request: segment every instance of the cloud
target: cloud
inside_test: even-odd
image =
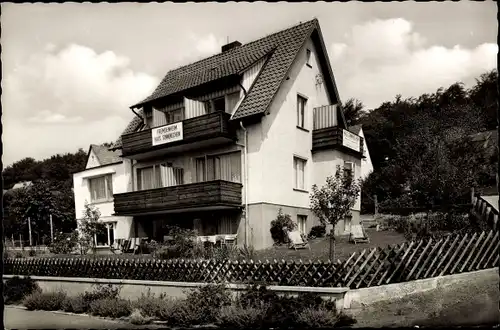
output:
[[[218,39],[211,32],[211,34],[201,37],[194,35],[190,35],[196,50],[200,53],[204,55],[212,55],[217,53],[221,51],[221,47],[224,43],[224,40],[222,38]]]
[[[76,150],[77,146],[86,148],[87,144],[115,140],[133,116],[128,106],[140,101],[151,93],[159,82],[158,78],[130,69],[130,59],[110,51],[99,53],[90,48],[80,45],[72,44],[62,48],[49,43],[43,49],[33,55],[22,64],[10,69],[4,76],[2,100],[4,114],[3,118],[4,132],[3,140],[7,155],[6,161],[14,161],[23,157],[48,157],[53,152]],[[22,142],[25,137],[30,148],[26,149]],[[16,126],[18,130],[8,129]],[[84,137],[76,137],[80,133]]]
[[[457,81],[468,83],[481,74],[496,67],[496,61],[498,49],[497,44],[481,44],[471,50],[457,45],[451,48],[438,45],[429,45],[425,37],[414,31],[413,23],[401,18],[385,20],[376,20],[354,26],[342,42],[332,44],[329,50],[331,57],[332,65],[340,90],[342,99],[353,97],[360,99],[367,107],[372,108],[379,106],[382,102],[393,100],[396,95],[400,94],[404,97],[417,97],[424,93],[434,92],[440,87],[446,87]]]

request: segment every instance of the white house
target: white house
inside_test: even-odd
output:
[[[125,239],[131,237],[131,231],[132,217],[122,216],[115,216],[114,211],[113,194],[126,192],[130,190],[129,185],[131,181],[130,172],[127,172],[119,150],[111,151],[108,147],[97,145],[91,145],[89,149],[86,167],[85,170],[73,174],[73,186],[75,198],[75,209],[77,222],[83,218],[86,203],[94,206],[100,211],[101,215],[100,219],[107,224],[106,231],[96,236],[97,246],[108,246],[113,243],[115,239],[121,238]]]
[[[113,237],[146,237],[163,241],[166,226],[173,225],[196,229],[201,236],[236,235],[238,245],[248,244],[259,250],[272,246],[270,224],[276,217],[280,208],[297,222],[301,231],[306,233],[319,222],[310,210],[310,193],[313,184],[324,185],[327,176],[335,174],[337,164],[350,171],[356,179],[361,177],[365,153],[363,137],[350,131],[338,105],[340,100],[318,21],[314,19],[243,45],[236,41],[222,47],[221,53],[168,72],[151,96],[131,107],[135,116],[112,149],[121,151],[122,163],[103,165],[100,161],[96,167],[75,175],[75,188],[77,212],[82,210],[82,204],[92,196],[88,180],[110,174],[110,179],[101,179],[104,189],[111,192],[105,182],[112,182],[113,202],[110,195],[103,195],[104,203],[98,205],[109,223],[116,223]],[[337,234],[348,233],[351,223],[359,223],[360,203],[359,197],[350,217],[336,227]]]

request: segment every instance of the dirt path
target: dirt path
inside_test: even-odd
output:
[[[358,322],[355,327],[401,327],[418,325],[423,326],[494,325],[500,323],[499,299],[499,286],[498,279],[493,279],[479,284],[459,285],[458,284],[422,293],[409,295],[400,299],[387,302],[380,302],[351,312]]]

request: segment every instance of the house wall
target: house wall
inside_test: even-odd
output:
[[[100,164],[98,159],[93,150],[90,150],[87,163],[86,168],[87,169],[100,166],[102,164]]]
[[[360,176],[363,180],[367,178],[372,171],[373,173],[373,166],[370,154],[364,134],[363,129],[361,129],[359,134],[363,139],[363,146],[364,154],[365,158],[362,159],[361,164],[361,174]]]
[[[297,222],[297,215],[308,215],[306,225],[308,231],[320,222],[310,211],[310,193],[313,184],[324,185],[327,175],[335,175],[336,165],[343,165],[344,160],[356,163],[355,175],[358,179],[361,174],[361,160],[335,150],[329,150],[312,153],[313,108],[331,104],[330,99],[324,84],[317,84],[316,78],[321,72],[315,47],[310,39],[299,54],[288,75],[289,79],[284,81],[271,105],[268,115],[264,116],[261,123],[248,127],[248,149],[249,175],[248,198],[249,234],[256,249],[271,247],[273,243],[270,233],[270,222],[275,219],[280,208],[286,213],[290,214],[293,220]],[[307,160],[305,171],[305,191],[295,190],[294,170],[294,155]],[[307,98],[305,126],[305,130],[297,128],[297,94]],[[360,199],[353,208],[353,223],[359,222]],[[306,65],[306,49],[311,50],[310,67]],[[343,222],[336,229],[337,234],[344,233]]]
[[[104,222],[116,222],[115,232],[114,234],[115,238],[129,238],[133,228],[132,221],[132,217],[123,217],[113,216],[114,212],[114,205],[112,200],[100,203],[91,203],[89,185],[89,178],[96,177],[101,175],[112,174],[113,194],[130,191],[131,178],[129,160],[122,161],[124,162],[95,168],[90,168],[84,171],[73,174],[73,185],[75,200],[75,215],[78,223],[83,217],[83,213],[87,202],[97,208],[101,214],[100,220]]]

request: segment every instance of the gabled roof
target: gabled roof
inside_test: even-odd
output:
[[[122,162],[121,155],[121,151],[119,150],[111,150],[107,147],[102,145],[96,145],[92,144],[90,147],[89,152],[87,159],[88,158],[90,154],[91,149],[92,150],[96,156],[100,164],[100,166],[103,166],[117,163]]]
[[[335,94],[333,98],[338,100],[338,95],[322,38],[317,18],[312,20],[272,34],[257,40],[168,72],[154,92],[148,97],[130,108],[137,108],[153,101],[161,99],[203,84],[233,75],[241,75],[243,71],[265,56],[270,56],[254,85],[232,118],[239,119],[253,114],[264,113],[271,102],[275,94],[288,73],[293,62],[309,37],[316,31],[316,42],[325,75],[329,75],[331,79],[325,79],[330,93]]]
[[[138,130],[141,125],[143,125],[143,120],[137,116],[135,114],[133,118],[128,125],[110,149],[110,150],[114,150],[119,149],[122,147],[122,141],[121,137],[125,134],[132,133]],[[138,113],[139,116],[143,116],[143,110],[140,110]]]
[[[177,95],[192,88],[224,78],[232,76],[239,76],[256,62],[266,56],[267,60],[259,75],[231,119],[238,120],[254,115],[264,114],[268,109],[279,88],[288,75],[294,61],[308,39],[312,38],[317,50],[326,88],[333,103],[338,103],[340,100],[319,25],[318,19],[313,20],[302,23],[224,52],[168,72],[154,92],[148,98],[130,107],[134,109],[155,101]],[[123,134],[131,133],[137,129],[141,123],[140,118],[134,117],[125,130]],[[347,127],[342,111],[339,111],[342,122],[340,126]],[[120,137],[112,148],[121,148],[121,139]]]

